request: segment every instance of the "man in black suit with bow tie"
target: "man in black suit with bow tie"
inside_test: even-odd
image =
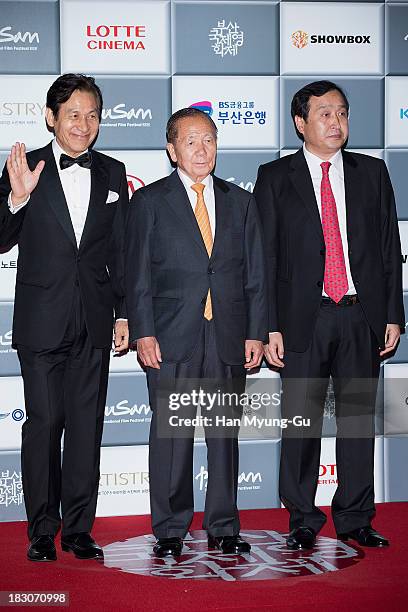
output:
[[[169,427],[169,403],[159,398],[187,386],[186,381],[196,380],[196,387],[228,389],[236,393],[245,389],[245,371],[260,364],[267,322],[264,259],[258,214],[251,194],[212,175],[217,151],[217,129],[211,117],[196,109],[188,108],[175,112],[167,123],[167,150],[177,169],[171,175],[137,191],[131,199],[126,236],[126,296],[131,343],[137,344],[138,354],[147,369],[150,403],[153,411],[149,450],[151,508],[153,531],[158,540],[153,550],[157,556],[179,555],[193,515],[193,432],[187,428],[179,435]],[[201,413],[214,421],[205,429],[208,454],[208,482],[203,526],[207,530],[209,545],[228,553],[247,553],[251,547],[239,535],[240,523],[236,504],[238,469],[238,431],[227,427],[217,433],[215,411],[207,411],[201,404]],[[190,404],[186,409],[188,417],[194,418],[196,406]]]
[[[127,181],[123,164],[90,148],[98,134],[102,105],[102,95],[93,78],[75,74],[65,74],[58,78],[47,92],[46,123],[56,138],[45,147],[26,154],[24,144],[17,143],[12,148],[0,181],[0,245],[6,249],[17,243],[19,248],[13,327],[13,346],[17,349],[23,378],[27,418],[22,428],[22,475],[30,544],[27,557],[34,562],[56,560],[54,538],[61,525],[60,504],[62,511],[62,549],[86,559],[103,557],[103,552],[90,535],[95,515],[99,476],[99,459],[107,385],[110,349],[115,315],[115,347],[119,353],[127,348],[128,333],[125,309],[123,283],[123,231],[128,202]],[[61,467],[61,438],[64,431],[64,453]]]

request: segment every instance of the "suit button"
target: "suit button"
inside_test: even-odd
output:
[[[352,249],[349,249],[348,252],[350,256],[352,253]]]
[[[355,280],[354,283],[355,286],[358,286],[360,284],[358,280]]]
[[[320,255],[323,256],[325,255],[325,253],[324,249],[321,249],[320,251]]]
[[[210,266],[208,269],[208,274],[214,274],[215,272],[215,270]]]
[[[317,284],[318,287],[323,287],[323,282],[322,281],[318,281]]]
[[[75,281],[75,286],[79,286],[79,282],[77,278]]]

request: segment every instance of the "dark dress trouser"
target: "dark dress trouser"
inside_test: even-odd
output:
[[[103,426],[109,367],[110,347],[101,349],[93,347],[87,332],[79,291],[75,291],[70,318],[63,340],[56,348],[47,350],[19,345],[17,349],[23,378],[27,418],[22,429],[22,473],[24,497],[28,521],[28,538],[44,534],[56,534],[61,525],[60,504],[62,513],[62,531],[64,535],[82,532],[90,532],[94,520],[98,493],[100,448]],[[61,466],[61,439],[64,432],[64,452]]]
[[[326,515],[314,504],[319,472],[322,422],[325,398],[330,375],[332,376],[335,398],[337,431],[336,452],[338,486],[332,502],[332,516],[337,533],[343,533],[369,524],[375,513],[374,502],[374,427],[375,405],[380,362],[378,343],[366,320],[361,304],[339,306],[322,302],[318,313],[310,348],[302,353],[285,351],[282,379],[283,396],[282,403],[282,416],[288,418],[298,415],[311,419],[311,428],[304,427],[300,432],[295,428],[284,430],[281,451],[280,476],[280,498],[290,513],[290,530],[303,525],[319,531],[326,521]]]
[[[193,445],[194,428],[190,427],[173,434],[170,428],[162,427],[163,423],[168,421],[168,392],[181,391],[197,387],[194,381],[190,387],[189,382],[199,379],[198,386],[215,391],[221,387],[221,391],[234,389],[237,394],[245,390],[245,370],[243,366],[230,366],[223,363],[218,354],[213,321],[203,320],[198,340],[193,354],[189,360],[183,363],[160,363],[160,370],[149,368],[147,373],[150,402],[153,413],[150,432],[149,449],[150,496],[153,534],[158,538],[185,537],[194,514],[193,485]],[[234,535],[239,533],[240,524],[236,502],[237,496],[238,462],[238,428],[227,427],[224,435],[220,429],[205,428],[208,465],[208,477],[203,526],[212,536]],[[182,410],[183,416],[194,417],[196,410],[194,405]],[[163,403],[158,399],[162,392],[165,399]],[[217,412],[217,408],[207,414],[212,416]]]

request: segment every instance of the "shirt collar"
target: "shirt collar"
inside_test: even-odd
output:
[[[191,193],[191,186],[197,183],[194,181],[178,168],[177,167],[177,172],[187,192],[187,193]],[[207,189],[207,190],[211,190],[213,187],[213,182],[212,175],[210,174],[200,181]]]
[[[54,138],[52,142],[52,148],[58,170],[60,170],[59,162],[62,154],[68,155],[62,148],[58,143],[56,138]],[[80,167],[76,163],[69,168],[66,169],[69,171],[74,171]],[[87,149],[80,153],[80,155],[85,153],[89,150]]]
[[[342,152],[340,148],[329,160],[323,160],[319,157],[311,152],[307,149],[305,144],[303,144],[303,152],[310,171],[312,176],[320,178],[322,174],[322,170],[320,164],[324,161],[329,161],[342,179],[344,175],[343,170],[343,161]]]

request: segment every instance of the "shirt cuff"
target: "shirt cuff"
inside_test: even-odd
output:
[[[8,198],[8,206],[11,213],[11,214],[15,214],[27,204],[30,198],[30,194],[28,197],[28,198],[18,205],[16,206],[15,207],[12,203],[11,197],[11,193],[10,191]]]
[[[129,320],[124,318],[119,318],[115,320],[117,321],[116,322],[120,321],[124,321],[126,322]]]

